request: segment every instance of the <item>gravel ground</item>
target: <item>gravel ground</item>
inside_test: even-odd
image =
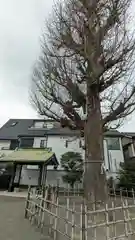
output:
[[[36,230],[29,222],[29,221],[24,218],[24,213],[25,199],[14,198],[10,197],[4,197],[0,196],[0,240],[49,240],[50,238],[44,236],[44,238],[41,234],[38,230],[39,229]]]
[[[0,196],[0,240],[50,240],[49,236],[44,237],[48,235],[48,227],[50,223],[50,216],[45,212],[44,224],[45,228],[44,229],[44,236],[41,233],[38,228],[34,225],[32,226],[28,220],[24,218],[25,199],[4,196]],[[92,232],[91,226],[94,222],[99,223],[104,222],[106,218],[103,214],[99,214],[93,218],[92,216],[88,218],[88,225],[89,229],[88,234],[88,239],[94,240],[94,229]],[[70,207],[72,210],[72,204],[75,200],[76,204],[75,209],[78,213],[73,220],[71,212],[67,217],[70,222],[75,221],[76,225],[80,226],[80,218],[79,213],[81,209],[81,199],[75,197],[71,203]],[[66,223],[63,218],[65,218],[66,214],[66,211],[63,207],[58,210],[58,216],[64,217],[58,220],[57,229],[62,231],[64,233],[67,227]],[[131,221],[126,226],[126,223],[118,224],[116,231],[118,236],[123,235],[125,228],[125,224],[128,231],[129,231],[131,227],[134,232],[135,230],[135,221]],[[107,232],[106,231],[107,226],[98,229],[96,234],[97,240],[105,240]],[[115,216],[117,220],[124,219],[123,211],[119,210],[115,212]],[[80,230],[77,226],[74,233],[74,240],[80,239]],[[108,228],[110,239],[115,239],[114,236],[116,236],[114,232],[113,225],[112,228]],[[72,224],[68,224],[67,234],[71,237],[72,233]],[[135,235],[130,236],[118,239],[122,240],[135,240]],[[131,208],[129,213],[131,217],[135,217],[135,206],[132,210]],[[57,234],[57,240],[66,240],[66,238],[60,234]],[[65,208],[65,199],[62,198],[60,202]],[[118,207],[120,204],[120,199],[117,199],[116,204]],[[128,204],[132,205],[134,200],[128,200]],[[55,208],[51,211],[55,213],[56,209]],[[55,218],[53,218],[52,220],[53,226]],[[128,214],[125,212],[126,216]]]

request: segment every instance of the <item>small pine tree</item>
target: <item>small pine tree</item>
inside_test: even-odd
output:
[[[122,169],[120,171],[118,179],[119,179],[118,186],[119,188],[126,189],[130,191],[132,189],[134,189],[135,191],[135,163],[125,163],[124,165],[123,163]]]
[[[61,166],[63,167],[65,171],[65,175],[63,177],[63,181],[67,183],[69,183],[72,188],[74,187],[75,182],[80,182],[82,181],[83,167],[83,160],[81,154],[77,152],[68,152],[64,153],[61,157]]]

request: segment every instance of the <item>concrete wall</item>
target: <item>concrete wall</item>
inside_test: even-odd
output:
[[[37,186],[38,184],[39,170],[37,169],[27,169],[27,166],[23,166],[21,174],[20,183],[22,185],[33,185]],[[47,174],[46,180],[47,184],[55,185],[56,186],[58,182],[60,186],[64,186],[68,185],[64,183],[62,177],[65,173],[63,170],[49,170],[48,169]],[[14,182],[16,183],[18,182],[19,174],[19,168],[18,166],[16,173],[15,179]]]
[[[27,169],[27,166],[23,166],[22,169],[20,181],[21,186],[22,185],[38,185],[39,170],[37,169],[32,170],[34,169]],[[17,170],[15,181],[16,181],[18,173],[18,172]]]
[[[23,185],[33,185],[38,186],[38,180],[39,174],[39,170],[37,170],[27,169],[26,166],[23,166],[21,175],[20,184]],[[66,174],[65,173],[63,170],[49,170],[48,169],[46,178],[46,182],[49,186],[49,184],[52,185],[56,186],[58,184],[62,187],[66,187],[67,185],[67,184],[63,182],[62,176]],[[18,182],[19,174],[19,166],[16,172],[16,176],[14,182],[16,183]]]
[[[65,173],[63,170],[48,170],[47,173],[47,178],[46,180],[47,184],[54,185],[55,187],[58,183],[60,185],[58,186],[65,187],[67,186],[67,184],[63,182],[62,176],[66,174]]]

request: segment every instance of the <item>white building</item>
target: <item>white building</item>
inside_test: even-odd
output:
[[[80,146],[79,142],[80,140],[79,138],[75,140],[68,143],[68,149],[66,146],[66,140],[71,140],[78,134],[77,131],[72,130],[72,131],[66,128],[61,128],[60,124],[53,121],[48,120],[30,119],[10,119],[0,130],[0,151],[1,157],[4,153],[5,155],[9,154],[17,148],[15,147],[26,148],[51,148],[55,154],[58,161],[60,162],[61,155],[68,151],[80,152],[84,158],[84,151]],[[120,168],[120,163],[124,162],[123,149],[122,150],[121,134],[117,131],[110,131],[105,134],[104,141],[104,145],[105,167],[108,177],[113,176],[115,179]],[[38,171],[39,171],[37,166],[30,166],[26,165],[28,166],[23,166],[21,174],[20,185],[38,185]],[[56,184],[57,180],[62,184],[62,175],[64,174],[59,165],[58,170],[48,169],[47,177],[47,181],[51,184]]]

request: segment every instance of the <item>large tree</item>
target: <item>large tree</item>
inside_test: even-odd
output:
[[[67,126],[73,129],[83,130],[85,139],[85,163],[84,182],[85,192],[88,198],[102,200],[105,198],[105,182],[104,171],[100,171],[103,161],[103,131],[111,126],[117,128],[123,121],[123,119],[134,111],[135,107],[135,86],[133,77],[133,73],[135,65],[135,45],[134,28],[133,31],[130,21],[130,8],[132,1],[128,0],[66,0],[58,2],[54,7],[52,14],[46,23],[45,30],[42,39],[42,48],[40,57],[34,67],[33,76],[32,101],[38,110],[40,114],[60,122],[63,127]]]

